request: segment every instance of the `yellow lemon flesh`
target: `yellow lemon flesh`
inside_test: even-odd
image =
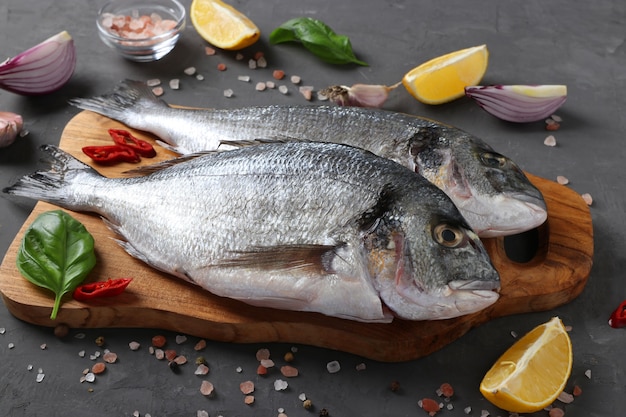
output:
[[[564,389],[571,372],[572,364],[572,349],[570,339],[559,317],[554,317],[548,322],[538,326],[520,339],[503,354],[486,374],[480,385],[480,391],[489,402],[506,411],[520,413],[530,413],[541,410],[551,404]]]
[[[190,9],[190,18],[194,27],[202,38],[211,44],[219,48],[229,50],[238,50],[254,44],[260,38],[260,31],[256,25],[246,16],[231,6],[219,0],[193,0]]]
[[[440,104],[452,101],[465,95],[465,87],[479,84],[487,70],[488,62],[488,51],[486,45],[482,45],[460,50],[430,60],[413,69],[404,75],[402,82],[408,92],[421,102],[428,104]]]

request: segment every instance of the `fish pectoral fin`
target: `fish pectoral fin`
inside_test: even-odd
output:
[[[319,245],[312,244],[308,245],[284,245],[268,247],[260,247],[247,251],[233,252],[234,257],[219,261],[218,266],[241,268],[256,268],[268,270],[303,269],[309,269],[318,273],[329,274],[334,273],[331,266],[337,250],[338,246],[332,245]]]

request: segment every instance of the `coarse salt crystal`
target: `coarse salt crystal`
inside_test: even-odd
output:
[[[187,68],[184,71],[185,74],[191,76],[195,74],[196,72],[196,68],[192,66]]]
[[[589,379],[591,379],[592,373],[593,372],[589,369],[587,369],[584,373],[585,376]]]
[[[137,342],[135,341],[133,341],[129,343],[129,348],[133,351],[135,351],[139,349],[141,345]]]
[[[510,333],[513,338],[517,338],[518,336],[517,332],[513,331],[510,332]]]
[[[546,137],[544,141],[544,145],[553,147],[556,146],[556,138],[552,135],[550,135]]]
[[[209,417],[209,413],[205,410],[197,410],[197,414],[196,417]]]
[[[299,372],[297,368],[287,365],[280,367],[280,371],[283,376],[288,377],[294,377],[298,376]]]
[[[562,118],[559,116],[555,114],[554,113],[551,117],[551,119],[555,121],[556,122],[562,122]]]
[[[214,48],[207,46],[205,48],[205,54],[209,56],[215,55],[216,54],[216,50]]]
[[[262,56],[256,61],[259,68],[266,68],[267,66],[267,60]]]
[[[206,396],[210,396],[212,395],[214,391],[214,387],[212,383],[206,380],[203,380],[201,384],[200,391],[202,395]]]
[[[310,101],[312,98],[313,87],[311,86],[301,86],[300,88],[299,86],[299,91],[307,101]]]
[[[556,179],[558,184],[565,185],[567,185],[569,182],[568,178],[564,176],[559,175]]]
[[[27,367],[28,372],[29,371],[32,371],[33,367],[32,363],[31,365],[30,363]]]
[[[200,351],[206,348],[207,343],[206,340],[202,339],[198,341],[194,347],[195,352],[196,351]]]
[[[43,350],[45,350],[47,347],[48,346],[44,343],[40,345],[40,349]]]
[[[277,379],[274,383],[274,388],[276,391],[280,391],[284,390],[288,387],[288,383],[286,381],[279,379]]]
[[[469,406],[464,408],[464,413],[466,414],[470,414],[472,410],[473,409]]]
[[[307,397],[305,393],[300,393],[302,394],[299,394],[298,398],[300,401],[304,401],[308,398]]]
[[[331,361],[327,363],[326,367],[328,372],[331,373],[336,373],[340,371],[341,367],[339,362],[335,360],[336,361]]]
[[[241,373],[243,370],[243,368],[239,366],[234,370],[238,373]]]
[[[45,376],[46,375],[42,373],[38,373],[36,377],[36,382],[39,383],[43,381]]]
[[[183,335],[177,335],[175,339],[176,344],[180,344],[178,345],[185,343],[187,341],[187,337]]]
[[[593,203],[593,199],[592,197],[589,193],[585,193],[581,195],[581,196],[586,204],[589,206],[591,206]]]
[[[257,67],[257,62],[255,60],[251,59],[248,61],[248,65],[249,69],[256,69]]]
[[[240,384],[240,390],[244,395],[251,394],[255,389],[254,382],[248,380],[241,383]]]
[[[234,95],[234,91],[231,89],[225,89],[223,93],[224,97],[230,98],[231,97]]]
[[[84,333],[78,333],[74,336],[75,338],[80,340],[85,338],[86,336],[86,334]]]
[[[176,79],[171,79],[169,82],[169,87],[174,90],[178,90],[180,87],[180,80],[175,78]]]
[[[209,373],[209,367],[203,364],[199,364],[194,373],[196,375],[205,375]]]
[[[78,356],[82,358],[83,357],[85,357],[86,352],[84,351],[86,350],[82,350],[78,352]]]
[[[358,364],[357,364],[355,368],[356,368],[357,371],[362,371],[366,369],[366,367],[365,363],[360,363]]]
[[[147,86],[152,87],[153,87],[157,86],[161,84],[161,80],[159,79],[151,79],[146,81]]]
[[[111,364],[116,362],[118,357],[116,356],[118,355],[112,352],[108,352],[103,355],[103,360],[106,362]]]
[[[196,74],[195,78],[199,81],[200,81],[204,80],[204,76],[201,74]]]
[[[160,349],[155,349],[155,355],[156,359],[161,360],[162,360],[165,358],[165,354],[164,350]]]
[[[483,410],[485,409],[481,410],[481,417],[488,417],[490,414],[488,410]]]
[[[1,328],[0,329],[0,334],[2,334],[2,335],[6,333],[6,329],[3,327]]]
[[[244,403],[247,405],[252,405],[254,403],[255,399],[254,395],[246,395],[244,398]]]
[[[266,82],[265,83],[267,88],[274,89],[275,87],[275,83],[272,81],[268,81]]]
[[[280,85],[278,88],[279,92],[286,95],[287,93],[288,95],[288,87],[284,85]]]
[[[301,77],[296,75],[292,75],[290,78],[291,82],[294,84],[299,84],[301,81]]]
[[[262,359],[260,362],[260,364],[266,368],[270,368],[274,366],[275,364],[273,360],[269,359]]]
[[[574,401],[574,396],[571,394],[564,391],[558,395],[557,399],[561,402],[565,404],[568,404]]]
[[[90,383],[94,382],[96,378],[94,373],[90,372],[86,374],[84,378],[85,378],[85,381]]]
[[[266,84],[263,82],[259,82],[258,84],[257,82],[255,89],[258,91],[264,91],[266,88]]]
[[[264,348],[257,350],[256,355],[256,359],[259,361],[270,358],[270,352],[268,349]]]
[[[239,75],[238,78],[239,81],[248,82],[250,81],[250,76],[244,75]]]
[[[155,87],[152,89],[152,93],[156,96],[158,97],[163,95],[164,94],[164,90],[163,88],[159,86],[160,87]]]

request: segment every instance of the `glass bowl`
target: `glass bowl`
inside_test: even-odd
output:
[[[174,48],[185,25],[186,12],[184,6],[176,0],[112,0],[103,6],[98,13],[97,22],[98,34],[104,43],[118,52],[123,57],[133,61],[144,62],[154,61],[162,58]]]

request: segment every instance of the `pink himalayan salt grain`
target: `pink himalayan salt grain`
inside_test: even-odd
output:
[[[582,388],[580,386],[576,385],[573,388],[573,390],[572,395],[576,397],[581,395],[582,393]]]
[[[299,91],[307,101],[310,101],[312,98],[313,87],[311,86],[301,86],[300,88],[299,86]]]
[[[256,355],[257,362],[258,361],[271,358],[270,357],[270,353],[269,349],[264,348],[257,350]]]
[[[562,409],[557,407],[554,407],[550,409],[549,413],[549,417],[562,417],[566,414],[565,413]]]
[[[168,32],[176,27],[176,21],[169,19],[163,19],[158,14],[154,13],[149,16],[143,15],[137,18],[126,15],[115,15],[108,13],[102,15],[101,25],[106,28],[112,33],[117,36],[128,39],[144,39],[163,34]]]
[[[186,356],[181,355],[174,358],[174,362],[179,365],[183,365],[183,364],[187,363],[187,359]]]
[[[106,362],[111,364],[116,362],[118,357],[117,354],[116,354],[112,352],[106,352],[103,356],[103,360]]]
[[[247,405],[252,405],[254,403],[255,399],[256,398],[252,395],[246,395],[244,399],[244,403]]]
[[[444,383],[440,386],[439,390],[444,397],[449,398],[453,396],[454,394],[454,390],[450,383]]]
[[[164,94],[164,90],[162,87],[158,86],[153,88],[152,91],[153,94],[158,97],[163,95]]]
[[[214,48],[207,46],[205,48],[205,54],[208,56],[212,56],[216,54],[216,50]]]
[[[564,176],[560,176],[559,174],[556,179],[558,184],[565,185],[567,185],[569,182],[568,178]]]
[[[588,193],[584,193],[586,194],[582,194],[581,196],[587,205],[590,206],[593,204],[593,200],[591,195]]]
[[[205,375],[209,373],[209,367],[203,364],[199,364],[197,368],[194,373],[196,375]]]
[[[280,367],[280,371],[283,376],[288,377],[294,377],[298,376],[299,372],[297,368],[287,365]]]
[[[201,384],[200,391],[202,395],[207,396],[211,396],[214,392],[214,387],[212,383],[206,380],[203,380]]]
[[[557,398],[559,401],[565,404],[568,404],[574,401],[574,399],[573,395],[568,393],[564,391],[560,394],[559,395]]]
[[[544,141],[544,145],[553,147],[557,145],[556,138],[552,135],[550,135],[546,137]]]
[[[423,398],[420,403],[420,407],[430,415],[433,416],[440,410],[440,407],[438,402],[432,399],[428,398]]]
[[[252,394],[250,393],[254,392],[255,387],[253,382],[248,380],[241,383],[240,384],[240,388],[241,392],[245,395]]]

